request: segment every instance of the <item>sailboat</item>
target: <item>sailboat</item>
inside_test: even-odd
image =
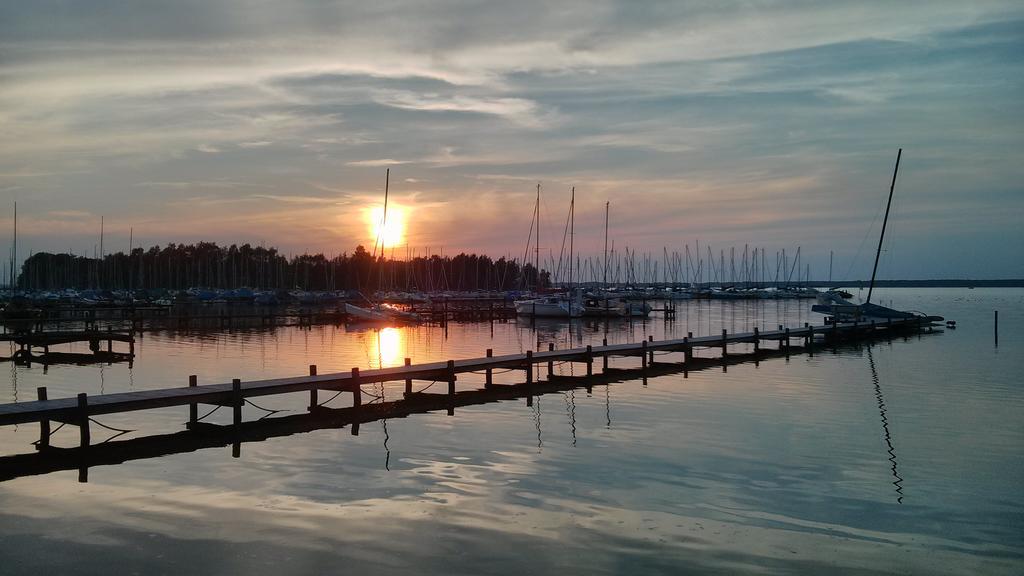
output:
[[[630,301],[625,297],[608,291],[607,271],[608,267],[608,231],[610,202],[606,202],[606,214],[604,232],[604,258],[602,288],[602,293],[588,298],[583,302],[583,315],[595,317],[645,317],[651,312],[651,307],[645,302]]]
[[[535,268],[537,276],[536,290],[539,297],[515,301],[514,305],[518,315],[537,317],[571,318],[583,316],[583,305],[581,295],[570,290],[570,296],[558,295],[540,296],[539,238],[540,218],[540,184],[538,184],[535,211],[536,220],[535,225],[536,240],[535,253]],[[570,222],[574,224],[574,189],[573,187],[570,205]],[[571,287],[572,263],[572,241],[570,232],[570,252],[569,259],[570,265],[569,271]]]
[[[350,322],[399,323],[418,323],[424,321],[420,315],[385,303],[375,303],[363,296],[371,304],[367,307],[356,306],[350,303],[345,303],[345,310]],[[390,169],[387,169],[386,176],[384,206],[381,224],[378,229],[378,237],[375,242],[373,258],[376,259],[377,244],[380,244],[383,255],[382,235],[387,223],[387,213]]]
[[[890,210],[902,149],[899,149],[892,179],[884,218],[877,249],[867,299],[863,304],[855,304],[845,299],[836,291],[828,291],[817,296],[817,304],[812,306],[812,311],[831,316],[833,322],[884,322],[890,320],[918,318],[930,322],[938,322],[945,319],[940,316],[932,316],[916,311],[901,311],[871,303],[871,300]]]

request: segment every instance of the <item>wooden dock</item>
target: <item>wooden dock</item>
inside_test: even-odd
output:
[[[44,364],[61,362],[49,362],[50,358],[57,360],[58,356],[50,352],[50,346],[80,342],[88,342],[90,350],[96,361],[103,362],[129,360],[134,357],[135,335],[133,331],[115,331],[109,326],[106,330],[93,329],[70,331],[48,331],[32,330],[6,333],[0,334],[0,341],[14,342],[19,348],[9,360],[30,363],[34,361]],[[127,353],[113,352],[113,342],[122,342],[130,345]],[[42,349],[42,356],[32,356],[33,348]],[[85,359],[80,353],[74,363],[79,363]],[[59,359],[63,362],[70,361],[69,357],[65,356]],[[101,347],[103,342],[107,343],[105,353]]]
[[[319,406],[311,411],[243,422],[237,425],[223,425],[201,422],[191,423],[182,431],[117,440],[121,434],[116,429],[114,437],[83,449],[78,447],[64,448],[49,446],[28,453],[0,456],[0,482],[22,477],[78,469],[79,481],[87,483],[89,468],[214,448],[232,446],[232,457],[240,457],[242,444],[322,430],[349,427],[353,435],[359,434],[361,424],[444,410],[452,416],[457,408],[502,401],[525,400],[527,406],[533,405],[534,399],[545,395],[580,389],[592,394],[593,388],[638,380],[646,386],[648,378],[680,374],[686,377],[689,373],[719,367],[724,369],[739,364],[786,357],[800,351],[796,345],[790,349],[762,349],[756,354],[746,353],[710,358],[694,357],[687,363],[658,362],[639,368],[607,368],[590,376],[550,376],[531,385],[496,385],[458,392],[451,398],[444,394],[424,393],[404,394],[401,400],[384,401],[349,407]]]
[[[878,323],[850,323],[788,328],[761,332],[756,328],[751,332],[696,337],[659,341],[647,340],[636,343],[617,344],[494,356],[489,349],[484,357],[417,364],[407,359],[403,366],[317,375],[316,366],[310,366],[309,376],[241,382],[238,378],[229,383],[198,385],[197,377],[191,376],[187,387],[88,396],[84,392],[72,398],[48,399],[45,387],[38,389],[38,400],[0,405],[0,426],[36,422],[40,424],[40,449],[49,446],[50,421],[79,426],[80,448],[90,446],[90,421],[92,416],[188,405],[190,409],[189,425],[197,425],[198,404],[233,407],[233,425],[242,425],[242,408],[248,398],[300,392],[309,393],[309,409],[314,412],[319,406],[318,392],[322,390],[352,393],[352,406],[357,409],[362,405],[362,384],[404,381],[406,394],[413,395],[413,380],[447,383],[446,401],[455,402],[457,374],[474,372],[485,374],[485,388],[495,387],[492,376],[495,369],[523,370],[526,385],[533,385],[540,380],[542,366],[546,365],[550,375],[554,362],[572,362],[585,364],[587,376],[594,375],[594,363],[600,361],[602,369],[607,369],[609,359],[616,357],[640,357],[642,370],[653,364],[655,353],[682,352],[684,365],[693,361],[695,349],[719,348],[723,358],[728,359],[730,345],[752,344],[755,357],[764,342],[778,342],[778,349],[787,352],[794,340],[803,342],[803,349],[813,352],[816,336],[834,340],[860,339],[901,330],[919,330],[932,325],[922,318]]]

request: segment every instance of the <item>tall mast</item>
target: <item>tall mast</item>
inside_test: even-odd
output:
[[[16,284],[15,278],[17,255],[17,204],[15,200],[14,205],[14,231],[12,252],[10,268],[10,277],[9,282],[12,292]]]
[[[870,303],[871,298],[876,276],[881,251],[892,199],[902,151],[902,148],[899,148],[898,153],[890,188],[887,204],[875,260],[866,303]]]
[[[104,253],[104,217],[101,215],[101,225],[99,249],[99,258],[97,263],[99,272],[98,287],[102,289],[105,285],[105,278],[106,274],[105,267],[103,263]]]
[[[390,169],[388,168],[386,172],[385,194],[382,219],[375,242],[373,256],[376,256],[377,245],[380,244],[382,255],[384,251],[383,240],[384,242],[387,211],[389,184],[389,179]]]
[[[539,293],[541,286],[540,268],[539,264],[540,260],[540,245],[539,240],[540,218],[540,184],[539,181],[537,185],[536,206],[536,216],[537,220],[536,231],[535,262],[536,284],[536,288]]]
[[[603,283],[603,288],[607,288],[607,279],[608,257],[608,231],[609,211],[610,201],[606,201],[606,218],[605,225],[604,248],[604,260]]]
[[[569,282],[568,282],[570,290],[572,289],[573,267],[573,246],[574,224],[574,194],[575,188],[572,186],[570,206],[570,222],[569,241],[570,245],[569,254],[569,269],[568,274]]]

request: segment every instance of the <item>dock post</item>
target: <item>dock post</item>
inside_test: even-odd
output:
[[[318,390],[314,385],[309,391],[309,411],[313,411],[318,405]],[[317,365],[311,364],[309,367],[309,376],[313,377],[317,375]]]
[[[353,397],[353,407],[358,413],[362,403],[361,400],[361,387],[359,377],[359,367],[353,367],[351,371],[351,382]],[[354,437],[359,435],[359,416],[357,415],[354,419],[351,429],[351,433]]]
[[[455,369],[455,364],[454,360],[447,360],[446,370],[448,386],[448,394],[450,397],[454,397],[455,391],[456,376]]]
[[[683,338],[684,363],[689,364],[692,360],[692,347],[689,343],[689,339],[692,337],[692,331],[688,336]]]
[[[198,404],[194,402],[189,403],[189,425],[195,425],[198,420]],[[196,375],[189,375],[188,386],[190,387],[196,387],[198,384]]]
[[[533,384],[533,350],[526,350],[526,384]]]
[[[787,353],[787,355],[790,349],[790,329],[786,326],[784,335],[785,341],[785,349]]]
[[[493,371],[489,366],[485,371],[485,387],[493,386]],[[489,358],[493,357],[493,351],[491,348],[487,348],[485,356]]]
[[[361,389],[359,371],[359,367],[353,367],[351,371],[351,382],[353,397],[353,407],[357,408],[361,406]]]
[[[808,332],[807,333],[807,343],[806,345],[809,355],[813,356],[814,331],[814,327],[808,324],[807,327]]]
[[[37,446],[37,450],[43,450],[49,447],[50,431],[50,422],[47,418],[40,420],[40,438]],[[37,399],[40,401],[47,401],[47,387],[37,387]]]
[[[721,343],[722,351],[722,357],[725,358],[728,356],[728,351],[727,347],[728,339],[727,330],[722,328],[722,345]]]
[[[653,365],[654,361],[654,352],[653,350],[649,350],[648,355],[648,364]],[[653,341],[653,335],[648,335],[648,340],[647,338],[648,343],[654,342]]]
[[[553,360],[549,359],[547,364],[548,378],[550,379],[553,374]],[[554,343],[548,343],[548,351],[554,351]]]
[[[603,358],[602,367],[603,372],[607,372],[609,364],[607,350],[602,355]],[[602,339],[602,346],[607,348],[608,343],[607,338]]]
[[[107,326],[107,331],[108,335],[107,342],[107,350],[108,354],[113,352],[112,351],[112,328],[111,326]]]
[[[455,387],[456,381],[455,364],[454,360],[447,360],[446,370],[448,385],[448,394],[447,398],[448,402],[447,415],[452,416],[454,415],[455,396]]]
[[[593,375],[593,350],[592,345],[587,344],[586,349],[586,361],[587,375],[588,377]]]
[[[753,346],[755,355],[760,352],[760,347],[759,340],[760,342],[759,328],[755,326],[753,329],[754,339]]]
[[[648,366],[648,342],[645,340],[641,342],[642,370],[646,370]]]
[[[88,448],[90,444],[90,425],[88,413],[88,402],[86,393],[78,393],[77,398],[78,421],[80,432],[80,448]]]
[[[243,400],[241,394],[241,379],[232,379],[232,395],[233,417],[233,425],[237,426],[241,424],[242,416],[242,410]]]
[[[412,393],[412,379],[405,379],[405,395],[409,397]],[[404,366],[409,367],[411,364],[411,358],[407,357],[404,360]]]

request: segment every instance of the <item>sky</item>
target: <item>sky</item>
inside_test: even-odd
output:
[[[559,254],[572,186],[576,189],[575,248],[584,255],[602,254],[606,202],[610,202],[609,242],[659,260],[666,251],[713,250],[763,248],[771,267],[778,250],[800,251],[814,278],[825,278],[832,253],[835,279],[868,278],[896,155],[903,148],[880,278],[1024,278],[1024,4],[1017,1],[840,2],[775,1],[415,2],[180,0],[0,1],[0,6],[0,251],[9,259],[14,201],[18,206],[18,260],[40,250],[93,254],[103,217],[106,252],[143,245],[201,241],[274,245],[288,253],[340,253],[375,244],[369,214],[384,201],[385,171],[390,168],[389,211],[407,220],[396,255],[468,251],[522,258],[530,228],[537,183],[541,183],[541,251]]]

